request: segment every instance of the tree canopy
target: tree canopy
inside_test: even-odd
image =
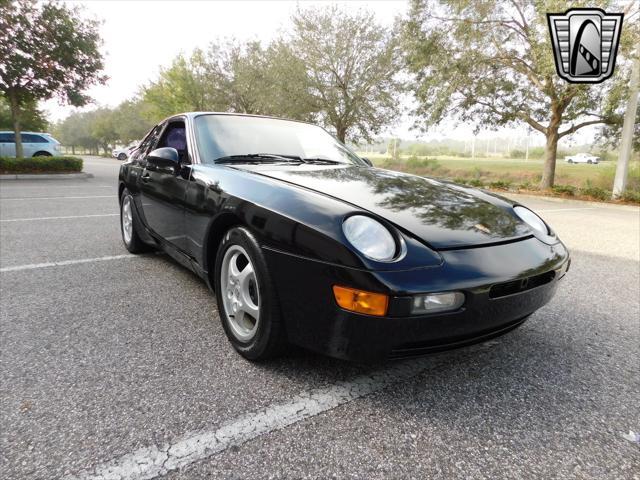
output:
[[[424,0],[413,0],[408,18],[403,25],[403,41],[407,68],[413,74],[412,85],[418,104],[414,112],[424,121],[424,127],[436,124],[450,116],[488,128],[521,121],[546,136],[546,156],[541,188],[553,186],[558,140],[588,125],[615,123],[612,113],[616,106],[605,103],[609,91],[625,79],[625,67],[620,65],[612,81],[599,85],[569,84],[556,75],[546,16],[547,12],[562,12],[568,7],[564,1],[537,2],[533,0],[497,0],[493,2],[477,2],[470,0],[446,0],[439,2]],[[621,45],[620,56],[629,55],[632,30]],[[610,2],[604,0],[594,3],[606,10]]]
[[[240,42],[236,41],[214,42],[205,50],[196,49],[191,56],[178,55],[169,68],[161,71],[159,78],[141,90],[141,98],[152,107],[148,112],[156,118],[188,110],[213,110],[282,116],[303,120],[315,120],[334,130],[339,140],[364,138],[369,139],[383,128],[394,123],[401,111],[399,97],[402,88],[398,78],[401,59],[398,42],[391,31],[377,24],[372,14],[366,12],[350,13],[333,6],[328,8],[308,8],[298,10],[292,18],[293,32],[266,45],[256,41]]]
[[[106,80],[100,73],[103,67],[102,55],[99,50],[100,40],[97,21],[83,19],[77,8],[69,8],[65,4],[49,1],[40,3],[35,0],[0,1],[0,91],[9,102],[16,139],[17,156],[22,156],[22,147],[20,137],[22,114],[24,109],[35,102],[56,97],[69,104],[79,106],[85,104],[89,99],[85,92],[88,87]]]
[[[33,101],[23,103],[22,110],[21,122],[23,130],[28,131],[45,131],[48,127],[48,121],[45,114],[37,107],[37,103]],[[13,129],[13,121],[9,102],[5,99],[3,95],[0,95],[0,130],[9,130]]]
[[[306,87],[306,95],[300,101],[312,106],[324,123],[334,129],[338,138],[343,142],[348,137],[353,140],[360,138],[369,140],[383,128],[395,123],[400,113],[400,101],[401,85],[398,76],[401,65],[401,56],[397,40],[392,31],[379,25],[371,12],[362,11],[354,13],[340,10],[336,5],[332,7],[299,9],[292,18],[293,32],[287,45],[291,50],[291,57],[297,57],[304,68],[304,77],[294,77],[295,80],[303,81]]]

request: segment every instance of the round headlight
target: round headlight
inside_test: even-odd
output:
[[[545,235],[549,235],[550,233],[549,229],[545,223],[540,217],[530,210],[524,207],[520,206],[515,206],[514,210],[518,217],[526,223],[532,228],[541,233]]]
[[[346,237],[352,245],[364,255],[369,258],[378,261],[388,261],[394,258],[396,251],[396,243],[392,235],[387,228],[377,221],[367,216],[359,215],[354,215],[347,218],[343,223],[343,230]]]

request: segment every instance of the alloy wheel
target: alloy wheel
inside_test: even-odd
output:
[[[224,304],[224,308],[228,323],[234,335],[239,341],[248,342],[254,337],[258,328],[260,317],[260,297],[256,272],[249,256],[245,249],[239,245],[232,245],[225,253],[222,263],[220,283],[221,293]]]
[[[127,195],[123,197],[121,217],[123,237],[126,244],[130,244],[132,238],[133,230],[133,223],[131,205],[131,197]]]

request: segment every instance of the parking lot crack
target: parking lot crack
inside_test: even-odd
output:
[[[404,363],[397,363],[370,374],[356,377],[348,381],[339,382],[333,385],[303,392],[287,401],[274,404],[266,408],[240,417],[221,426],[214,430],[188,432],[170,444],[162,447],[154,446],[146,447],[124,456],[101,465],[96,468],[67,479],[86,480],[148,480],[162,476],[172,471],[184,468],[194,463],[268,433],[286,428],[296,423],[320,414],[357,399],[381,390],[417,375],[429,365],[428,360],[423,359]]]

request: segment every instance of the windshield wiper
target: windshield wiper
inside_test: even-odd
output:
[[[214,163],[231,163],[240,160],[267,161],[305,163],[303,159],[297,156],[261,153],[254,154],[242,154],[225,156],[215,159]]]
[[[301,159],[306,163],[327,164],[346,164],[346,162],[343,162],[335,160],[323,158],[303,158],[305,159]]]

